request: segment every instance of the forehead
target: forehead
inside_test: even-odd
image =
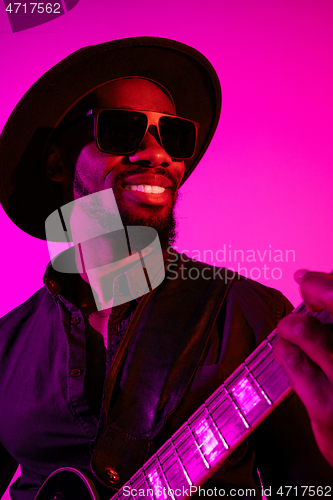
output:
[[[154,111],[170,114],[176,114],[175,108],[170,99],[162,89],[151,81],[139,78],[128,78],[111,82],[95,90],[93,97],[95,107],[123,108]]]

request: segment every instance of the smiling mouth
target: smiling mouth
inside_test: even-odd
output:
[[[164,192],[166,188],[161,186],[144,184],[134,185],[135,184],[131,185],[125,185],[125,189],[133,191],[136,191],[144,193],[156,194],[160,194]]]

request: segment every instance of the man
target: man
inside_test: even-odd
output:
[[[218,121],[221,99],[217,76],[206,59],[191,48],[170,40],[141,38],[116,41],[83,49],[60,63],[33,86],[10,117],[1,138],[0,155],[2,172],[1,197],[5,210],[17,225],[34,236],[45,238],[44,222],[70,204],[68,219],[62,218],[63,235],[83,223],[76,210],[83,199],[84,213],[91,211],[95,194],[104,193],[114,198],[124,227],[149,225],[159,233],[166,272],[164,283],[159,283],[160,267],[149,275],[148,260],[153,254],[151,241],[143,248],[141,238],[131,240],[130,228],[125,231],[135,251],[123,258],[121,270],[112,227],[97,235],[92,247],[93,265],[86,267],[83,238],[66,254],[65,265],[76,263],[75,273],[62,273],[49,266],[45,276],[45,287],[1,320],[1,390],[0,442],[22,466],[22,477],[11,489],[13,500],[33,499],[39,486],[53,470],[65,466],[93,472],[100,495],[106,499],[127,480],[255,348],[291,308],[279,292],[191,261],[169,249],[175,234],[173,209],[179,187],[189,176],[210,142]],[[238,488],[259,492],[258,466],[265,486],[278,495],[279,485],[326,487],[330,493],[333,460],[332,411],[333,391],[332,342],[329,330],[314,319],[293,316],[280,323],[280,334],[284,340],[277,345],[277,353],[307,409],[318,445],[327,462],[320,453],[311,434],[308,417],[295,395],[262,424],[249,440],[243,442],[208,484],[222,486],[231,496],[247,498]],[[298,274],[308,306],[313,310],[325,309],[332,315],[332,276],[308,273]],[[149,276],[149,293],[136,293],[138,270],[142,264]],[[278,453],[284,461],[278,475],[268,457]],[[95,222],[100,227],[111,210],[107,201]],[[102,266],[97,266],[98,258],[107,254]],[[184,279],[182,271],[199,279]],[[9,470],[8,456],[3,449],[4,460]],[[272,449],[264,448],[268,438]],[[251,396],[257,405],[258,394]],[[203,441],[200,448],[208,453]],[[302,464],[302,453],[308,462]]]

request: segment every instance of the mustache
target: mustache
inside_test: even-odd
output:
[[[114,179],[112,183],[113,184],[119,183],[128,177],[132,175],[143,174],[148,174],[150,173],[154,175],[160,175],[166,177],[172,184],[172,189],[176,190],[177,184],[174,178],[165,168],[161,167],[150,167],[136,166],[132,168],[129,168],[125,171],[118,174]]]

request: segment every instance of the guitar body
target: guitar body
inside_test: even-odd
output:
[[[68,467],[64,467],[53,472],[45,481],[36,496],[34,500],[99,500],[99,497],[92,481],[85,475],[76,469]]]

